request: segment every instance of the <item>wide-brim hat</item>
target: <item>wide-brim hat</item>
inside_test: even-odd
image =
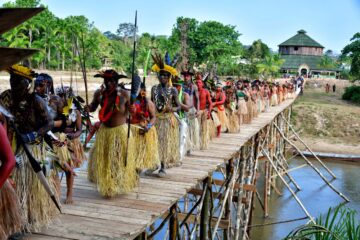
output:
[[[109,79],[118,80],[122,78],[127,78],[127,76],[125,75],[119,74],[114,70],[110,69],[110,70],[101,71],[97,74],[93,76],[96,78],[100,78]]]
[[[186,69],[188,70],[183,70],[181,71],[181,75],[187,75],[194,76],[194,72],[190,69]]]

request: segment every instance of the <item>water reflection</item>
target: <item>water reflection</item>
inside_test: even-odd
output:
[[[316,217],[327,212],[329,207],[334,207],[345,201],[330,188],[326,184],[317,174],[314,170],[308,166],[291,172],[291,174],[302,190],[297,193],[297,195],[312,216]],[[254,212],[252,225],[274,222],[299,218],[304,217],[305,214],[285,186],[279,182],[278,187],[284,194],[281,196],[277,195],[273,190],[269,204],[269,218],[263,219],[263,213],[260,204],[255,199],[256,207]],[[360,221],[360,185],[357,183],[360,178],[360,166],[341,163],[334,163],[326,162],[326,164],[336,175],[337,179],[332,181],[333,186],[347,196],[351,202],[345,205],[355,210],[359,213],[357,216]],[[279,240],[286,236],[290,231],[298,226],[307,222],[307,220],[304,220],[295,222],[268,226],[253,228],[251,232],[251,238],[255,240]],[[305,163],[300,159],[295,159],[290,163],[291,167],[299,166]],[[332,177],[323,170],[322,172],[328,180]],[[321,166],[314,164],[319,168]],[[292,186],[294,191],[296,188]],[[259,193],[262,197],[262,192]]]

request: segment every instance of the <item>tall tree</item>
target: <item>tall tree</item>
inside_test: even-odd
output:
[[[355,79],[360,79],[360,32],[357,33],[350,39],[351,43],[345,46],[342,52],[343,57],[344,57],[348,56],[351,60],[351,66],[350,73],[353,77]]]

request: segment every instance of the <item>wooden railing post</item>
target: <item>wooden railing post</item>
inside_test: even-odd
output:
[[[208,177],[204,180],[203,185],[203,191],[206,191],[204,198],[203,204],[201,209],[200,224],[200,239],[203,240],[207,239],[208,233],[208,228],[212,226],[207,225],[209,224],[209,215],[210,201],[210,197],[211,191],[208,189],[212,187],[211,180],[212,182],[211,177]]]

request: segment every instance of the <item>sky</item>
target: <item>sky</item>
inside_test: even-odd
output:
[[[200,21],[214,20],[227,25],[233,25],[241,35],[239,41],[245,45],[249,45],[259,38],[274,50],[278,50],[278,45],[294,35],[301,29],[305,30],[308,35],[328,49],[332,50],[336,53],[340,53],[344,46],[348,44],[351,38],[356,32],[360,32],[360,0],[303,0],[299,1],[291,0],[185,0],[178,1],[172,0],[163,1],[151,0],[41,0],[57,16],[63,18],[72,15],[85,15],[102,32],[109,31],[116,32],[119,23],[134,22],[135,9],[138,11],[138,28],[140,34],[146,32],[157,35],[170,35],[173,26],[179,16],[194,18]],[[1,4],[7,0],[0,0]]]

